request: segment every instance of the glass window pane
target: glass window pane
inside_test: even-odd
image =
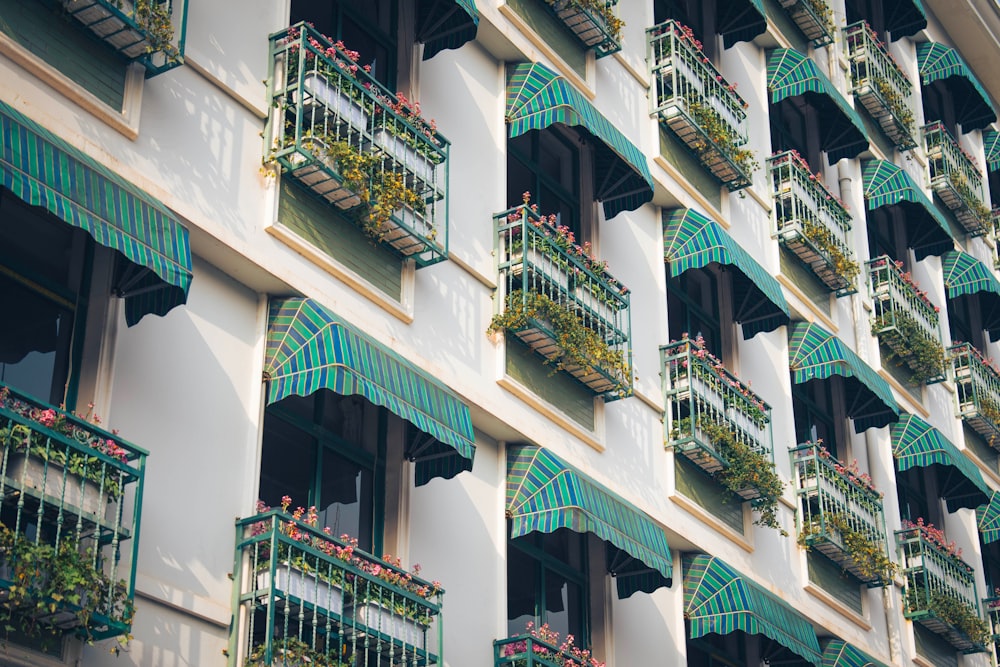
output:
[[[271,507],[279,506],[283,495],[291,496],[294,506],[307,507],[315,502],[313,491],[317,453],[315,440],[298,428],[270,413],[265,413],[264,432],[261,465],[259,495],[261,500]],[[284,405],[284,400],[276,405]]]
[[[320,512],[319,523],[321,527],[329,527],[336,538],[344,534],[358,538],[360,547],[365,550],[371,550],[372,544],[373,472],[349,461],[329,448],[323,448],[321,468],[322,473],[318,500]]]
[[[523,552],[515,548],[508,547],[507,568],[507,635],[518,635],[524,633],[527,623],[537,621],[536,614],[536,594],[538,583],[538,566],[535,560]]]
[[[568,580],[565,576],[547,568],[544,572],[545,604],[543,622],[547,623],[563,637],[570,633],[576,638],[584,638],[584,599],[582,586]]]

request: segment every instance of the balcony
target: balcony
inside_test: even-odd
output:
[[[10,614],[8,625],[30,637],[58,636],[70,632],[89,641],[129,635],[131,625],[146,452],[95,425],[86,419],[45,404],[0,384],[0,445],[4,451],[0,471],[0,553],[7,555],[0,560],[0,605]]]
[[[758,166],[753,152],[743,147],[748,143],[746,120],[746,103],[735,91],[735,86],[727,83],[701,50],[701,44],[687,27],[671,20],[647,30],[648,40],[647,56],[655,86],[654,111],[660,119],[693,153],[708,170],[733,192],[751,184],[751,176]]]
[[[599,2],[587,2],[583,0],[544,0],[549,8],[584,45],[595,51],[597,58],[605,57],[621,50],[621,31],[624,23],[617,15],[618,0],[606,0]]]
[[[661,348],[668,408],[668,445],[710,475],[723,474],[734,463],[730,459],[741,455],[741,451],[752,451],[758,459],[768,464],[772,464],[771,408],[745,384],[724,368],[719,360],[712,356],[699,340],[683,339]],[[755,500],[773,494],[758,484],[747,484],[733,491],[744,500]]]
[[[993,597],[985,598],[981,601],[987,614],[988,618],[991,635],[991,639],[994,645],[994,654],[1000,653],[1000,597]]]
[[[230,665],[351,665],[357,667],[396,665],[441,665],[437,656],[432,654],[431,639],[436,636],[436,650],[441,653],[443,636],[440,615],[443,592],[436,583],[423,581],[400,567],[360,551],[353,543],[337,540],[316,527],[315,516],[290,515],[281,510],[261,508],[257,516],[236,520],[237,538],[235,560],[234,624],[229,647]]]
[[[826,0],[779,0],[781,5],[806,37],[816,47],[825,46],[832,43],[834,39],[835,28],[832,10]]]
[[[775,205],[777,239],[804,264],[828,287],[840,296],[856,292],[856,282],[860,269],[848,242],[848,235],[851,229],[851,216],[836,196],[826,188],[816,175],[812,174],[804,160],[793,150],[774,155],[768,162]]]
[[[908,272],[903,272],[901,263],[895,262],[887,256],[882,256],[867,263],[874,306],[872,332],[892,353],[892,357],[906,364],[911,372],[911,385],[937,382],[944,379],[944,352],[940,337],[938,308],[932,304],[913,281]]]
[[[994,447],[1000,449],[1000,372],[991,362],[984,358],[980,351],[968,343],[961,343],[948,348],[955,381],[959,415],[965,423]]]
[[[892,579],[894,567],[889,559],[884,522],[882,496],[872,487],[870,478],[857,472],[854,466],[844,466],[831,456],[819,443],[806,443],[791,450],[793,468],[803,516],[799,527],[799,543],[819,551],[843,569],[869,585],[880,585]]]
[[[986,204],[982,176],[974,161],[942,124],[935,122],[922,127],[927,156],[931,187],[952,212],[968,233],[974,236],[982,236],[991,230],[992,214]]]
[[[446,259],[448,229],[446,196],[448,143],[419,112],[419,106],[382,86],[356,62],[357,55],[303,23],[271,35],[271,117],[268,128],[266,161],[278,164],[283,172],[338,210],[372,238],[405,259],[413,259],[420,268]]]
[[[912,525],[895,533],[905,577],[904,616],[941,636],[956,649],[965,653],[983,652],[990,635],[987,624],[980,616],[973,569],[958,556],[953,544],[946,544],[939,530],[921,525]]]
[[[907,76],[866,22],[859,22],[844,28],[853,82],[852,92],[879,124],[886,135],[899,150],[904,151],[914,148],[917,144],[914,138],[915,123],[910,104],[912,85]]]
[[[140,62],[145,66],[147,77],[162,73],[183,63],[187,12],[187,0],[60,0],[67,14],[78,21],[98,38],[127,60]]]
[[[559,227],[555,216],[541,216],[527,204],[495,215],[494,219],[499,276],[505,297],[501,312],[494,319],[490,329],[492,333],[511,332],[558,370],[567,372],[594,392],[610,400],[630,396],[632,389],[632,372],[629,292],[606,269],[606,264],[589,256],[589,246],[577,246],[565,227]]]

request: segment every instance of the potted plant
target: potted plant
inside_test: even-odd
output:
[[[605,663],[594,658],[590,651],[576,646],[573,635],[568,635],[562,640],[558,631],[552,630],[546,623],[538,627],[532,622],[528,622],[524,634],[496,642],[498,657],[505,658],[503,664],[515,667],[525,667],[529,664],[533,664],[548,667],[605,667]]]

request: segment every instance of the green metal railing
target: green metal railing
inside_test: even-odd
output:
[[[979,351],[971,343],[961,343],[948,348],[953,371],[958,409],[958,414],[964,422],[984,438],[992,446],[1000,448],[1000,373],[992,364],[987,362]]]
[[[152,0],[140,2],[140,0],[60,0],[68,14],[80,22],[96,36],[129,61],[139,61],[145,66],[147,77],[151,77],[183,64],[185,47],[188,0]]]
[[[888,137],[899,150],[904,151],[916,147],[917,143],[914,137],[915,123],[911,103],[912,84],[906,74],[890,54],[886,46],[875,34],[867,23],[862,21],[846,27],[845,32],[848,56],[850,62],[853,85],[852,92],[877,122]]]
[[[228,654],[230,666],[312,664],[359,667],[395,665],[419,666],[443,664],[442,590],[437,584],[419,579],[411,573],[368,554],[276,508],[236,521],[236,540],[233,602],[234,614]]]
[[[663,123],[683,141],[709,171],[732,191],[749,186],[756,163],[753,153],[744,147],[748,141],[746,103],[705,56],[690,30],[676,21],[670,20],[647,30],[648,45],[647,58],[654,84],[653,109]]]
[[[806,37],[817,47],[825,46],[833,42],[836,29],[833,20],[833,12],[826,0],[779,0],[781,5]]]
[[[927,156],[931,187],[954,214],[967,232],[974,236],[985,235],[991,228],[991,211],[986,205],[982,174],[949,131],[938,121],[922,127]]]
[[[596,7],[593,3],[577,0],[545,0],[545,3],[558,19],[588,47],[594,50],[597,58],[605,57],[621,50],[620,35],[622,23],[618,17],[618,0],[601,0]]]
[[[1000,206],[992,208],[991,215],[991,219],[990,228],[992,232],[996,256],[994,259],[994,268],[1000,269]]]
[[[943,359],[938,310],[913,283],[910,274],[888,256],[881,256],[868,262],[867,266],[874,305],[872,332],[916,373],[921,373],[927,383],[944,380],[944,365],[938,366],[936,360],[928,361],[931,356],[927,351],[930,347],[941,351],[938,356]]]
[[[0,607],[14,618],[13,626],[29,633],[71,631],[89,640],[129,635],[133,607],[146,452],[78,416],[36,400],[0,383],[0,499]]]
[[[341,43],[333,43],[306,24],[302,23],[271,35],[269,75],[272,113],[266,133],[266,156],[315,195],[336,208],[375,239],[403,258],[413,258],[420,267],[448,259],[448,141],[419,115],[419,106],[392,92],[367,73]]]
[[[779,241],[813,271],[821,281],[840,296],[857,292],[856,279],[860,269],[848,241],[848,234],[851,229],[851,216],[841,202],[809,171],[808,167],[795,151],[786,151],[773,156],[768,162],[771,177],[777,235]]]
[[[729,466],[717,436],[720,431],[773,462],[771,422],[771,408],[745,384],[732,374],[696,340],[684,339],[660,348],[663,370],[665,397],[667,408],[667,445],[686,457],[710,475]],[[747,488],[740,496],[748,501],[759,497],[759,489]]]
[[[564,650],[554,644],[545,641],[530,634],[522,635],[494,641],[494,667],[508,666],[517,667],[591,667],[592,661]]]
[[[802,510],[802,514],[798,528],[801,541],[825,555],[863,582],[873,585],[884,583],[874,558],[883,556],[888,560],[888,548],[881,495],[862,482],[861,477],[830,456],[819,443],[806,443],[790,450],[792,463]]]
[[[960,558],[952,554],[929,537],[922,527],[914,526],[895,532],[896,540],[904,570],[905,584],[904,616],[923,625],[928,629],[942,636],[957,649],[967,653],[983,651],[984,647],[953,623],[963,615],[973,618],[981,618],[973,569]]]
[[[498,265],[503,298],[498,305],[502,311],[523,314],[512,331],[532,349],[549,359],[595,392],[611,400],[631,395],[632,371],[630,301],[629,291],[604,269],[605,263],[589,257],[586,250],[575,244],[556,220],[540,216],[528,205],[507,210],[494,216]],[[573,346],[589,364],[575,362],[564,354],[566,345]]]
[[[994,659],[1000,652],[1000,596],[995,596],[982,599],[983,608],[986,612],[991,632],[991,638],[994,644]]]

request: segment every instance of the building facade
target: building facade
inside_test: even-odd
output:
[[[0,496],[0,614],[7,632],[0,663],[19,665],[646,665],[983,665],[996,659],[993,616],[1000,603],[1000,368],[991,360],[1000,331],[1000,267],[993,201],[1000,205],[999,6],[985,0],[246,0],[0,0]]]

